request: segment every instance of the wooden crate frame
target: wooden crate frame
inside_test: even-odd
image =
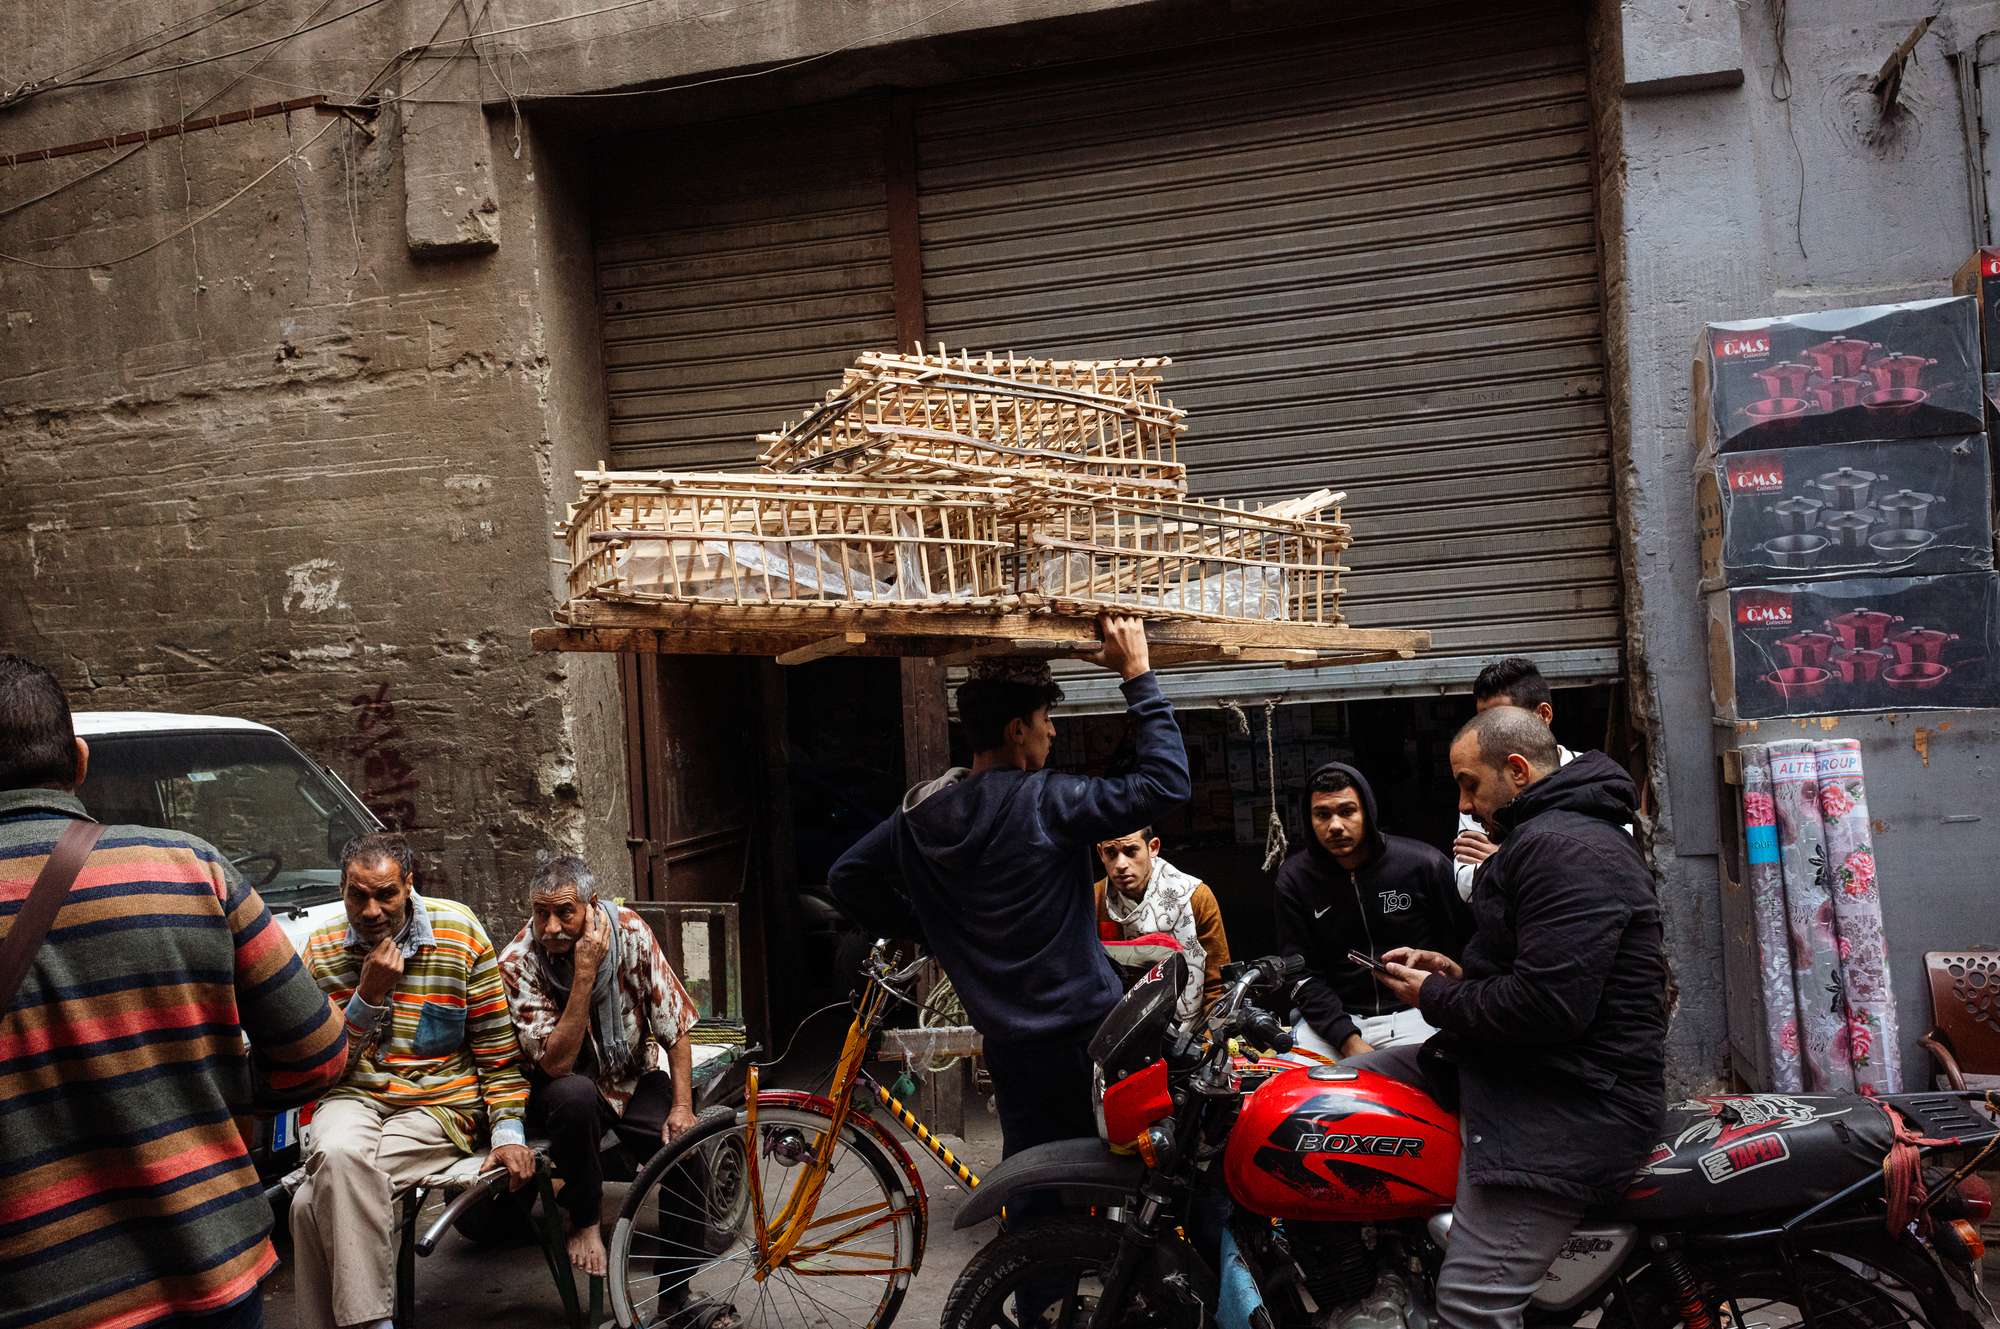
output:
[[[555,533],[568,544],[568,588],[571,602],[596,599],[660,604],[806,606],[841,604],[965,608],[1009,606],[1004,560],[1015,545],[1000,530],[1001,490],[968,486],[906,485],[880,481],[733,473],[578,472],[584,493]],[[631,561],[641,548],[656,550],[661,575],[641,583],[629,575]],[[907,597],[899,592],[911,576],[920,578],[925,593]]]
[[[863,353],[822,405],[775,434],[760,435],[762,465],[776,471],[837,473],[906,481],[950,481],[1010,485],[1053,480],[1113,493],[1174,495],[1185,493],[1185,468],[1176,457],[1185,414],[1158,396],[1163,358],[1104,361],[1058,361],[964,352],[953,357],[941,345],[936,354]]]
[[[1014,515],[1013,585],[1025,607],[1073,615],[1117,612],[1151,618],[1342,625],[1339,555],[1351,545],[1351,529],[1339,518],[1340,495],[1327,490],[1260,509],[1202,500],[1113,497],[1086,491],[1044,489]]]

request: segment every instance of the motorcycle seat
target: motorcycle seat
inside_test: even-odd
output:
[[[1893,1123],[1882,1101],[1858,1095],[1754,1094],[1706,1096],[1669,1105],[1661,1140],[1612,1212],[1617,1218],[1644,1223],[1722,1218],[1764,1212],[1797,1212],[1880,1170],[1894,1139]]]

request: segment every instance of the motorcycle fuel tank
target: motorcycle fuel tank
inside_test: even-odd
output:
[[[1371,1071],[1322,1066],[1286,1071],[1270,1078],[1246,1100],[1226,1147],[1223,1172],[1234,1201],[1262,1216],[1294,1220],[1364,1222],[1423,1216],[1452,1207],[1460,1159],[1459,1122],[1422,1091]]]

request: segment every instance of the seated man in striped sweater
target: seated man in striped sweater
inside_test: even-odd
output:
[[[393,1194],[474,1152],[482,1135],[490,1136],[493,1161],[506,1167],[515,1188],[533,1178],[534,1165],[523,1126],[528,1090],[493,946],[472,910],[456,902],[422,897],[412,889],[413,854],[399,835],[373,834],[350,843],[343,852],[343,898],[348,919],[321,927],[308,941],[305,960],[323,991],[346,1011],[349,1061],[342,1082],[321,1100],[311,1124],[308,1178],[295,1197],[291,1219],[296,1253],[298,1321],[302,1329],[388,1326],[394,1300]]]

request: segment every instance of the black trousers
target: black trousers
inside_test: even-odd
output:
[[[606,1130],[616,1130],[641,1158],[648,1157],[661,1145],[661,1132],[672,1103],[672,1079],[665,1071],[653,1070],[642,1075],[622,1117],[603,1096],[591,1078],[575,1073],[553,1078],[531,1070],[528,1121],[530,1132],[549,1136],[551,1158],[564,1184],[561,1200],[573,1227],[601,1220],[603,1172],[599,1143]]]
[[[988,1037],[984,1044],[984,1060],[993,1083],[1003,1135],[1003,1157],[1043,1143],[1072,1138],[1093,1138],[1097,1134],[1091,1094],[1092,1065],[1086,1049],[1094,1030],[1045,1039],[997,1041]]]

